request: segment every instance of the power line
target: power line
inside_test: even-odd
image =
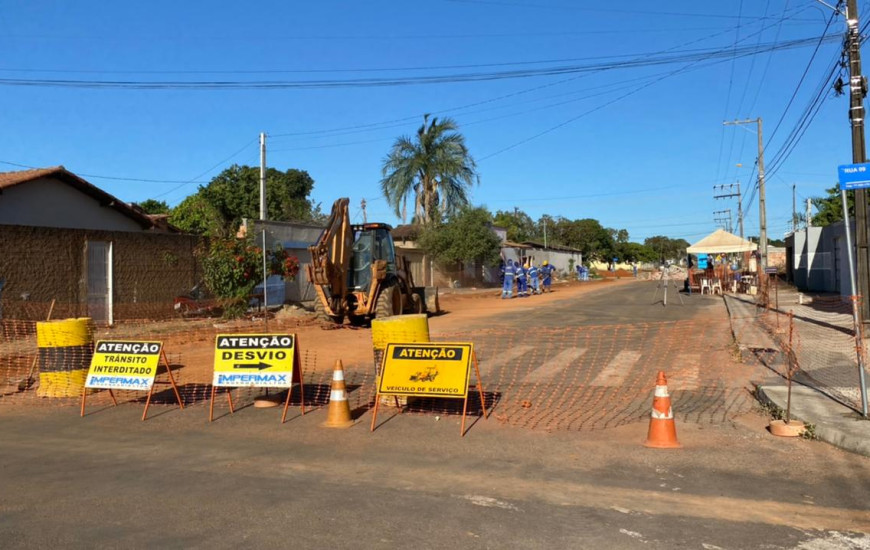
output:
[[[834,19],[838,12],[834,11],[828,20],[822,35],[811,56],[783,112],[773,130],[768,138],[768,143],[771,143],[795,99],[813,63],[825,37]]]
[[[693,66],[717,57],[715,56],[709,56],[711,57],[699,59],[682,67],[661,76],[637,88],[619,96],[598,106],[588,110],[540,132],[480,158],[478,160],[483,161],[508,151],[518,146],[538,138],[552,132],[601,109],[612,104],[616,103],[645,89],[661,81],[671,77],[677,74],[689,71]],[[746,40],[766,29],[762,29],[754,33],[746,36],[743,40]]]
[[[412,116],[404,117],[381,122],[361,124],[330,129],[283,133],[270,133],[271,139],[295,136],[304,136],[330,133],[336,135],[342,135],[351,133],[372,131],[400,126],[404,126],[404,122],[419,119],[424,113],[420,113]],[[482,105],[493,103],[509,98],[527,94],[573,81],[589,76],[592,73],[585,73],[561,80],[532,87],[457,107],[453,107],[432,112],[431,114],[458,112]],[[644,55],[635,59],[641,60],[674,51],[726,34],[737,28],[736,26],[707,36],[681,43],[666,49]],[[783,21],[794,17],[810,8],[805,7],[794,9],[794,13],[787,15],[788,9],[784,10],[778,23],[780,27]],[[656,77],[656,74],[651,77],[642,77],[638,79],[631,79],[607,85],[608,86]],[[770,25],[749,36],[758,35],[760,39],[762,32],[774,25]]]
[[[216,163],[190,180],[183,182],[179,185],[163,193],[156,195],[154,198],[165,196],[181,188],[191,184],[196,180],[237,156],[247,149],[253,144],[258,141],[259,137],[249,141],[239,149],[224,159]]]
[[[619,13],[633,15],[670,16],[707,18],[724,19],[734,19],[740,17],[738,16],[723,14],[709,14],[686,12],[658,11],[640,10],[625,10],[606,8],[591,8],[578,6],[560,5],[559,6],[494,0],[443,0],[448,2],[468,4],[495,5],[513,7],[526,7],[540,9],[567,10],[589,12],[599,12],[608,14]],[[798,21],[814,21],[811,19],[801,19]],[[765,19],[763,16],[757,19]]]
[[[517,69],[498,71],[459,73],[443,75],[422,75],[406,77],[375,77],[340,79],[302,80],[245,80],[177,81],[52,79],[6,78],[0,79],[0,85],[9,86],[99,89],[172,90],[204,90],[257,89],[262,90],[354,88],[473,82],[540,77],[645,67],[681,63],[693,63],[715,59],[730,59],[735,56],[742,57],[773,51],[781,51],[805,47],[819,41],[818,37],[793,40],[779,44],[766,44],[761,47],[749,46],[733,50],[729,48],[722,49],[688,50],[674,54],[632,60],[573,64],[540,68]],[[823,37],[823,41],[831,40]]]
[[[93,174],[76,172],[76,176],[98,179],[106,179],[122,181],[149,183],[208,183],[206,182],[196,182],[189,180],[173,180],[157,179],[137,178],[117,176],[110,176]],[[0,164],[1,164],[34,170],[46,168],[44,167],[34,166],[0,160]]]
[[[254,139],[229,156],[216,163],[201,173],[188,180],[139,178],[131,177],[75,172],[77,176],[85,178],[130,182],[169,184],[180,184],[164,192],[150,197],[156,199],[167,195],[183,187],[193,184],[206,184],[210,182],[199,179],[221,165],[235,157],[241,153],[257,140]],[[39,169],[45,167],[39,167],[8,161],[0,160],[0,164],[29,169]]]

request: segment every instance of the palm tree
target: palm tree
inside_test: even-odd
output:
[[[404,136],[397,139],[383,163],[381,186],[388,203],[395,209],[396,215],[406,221],[408,196],[414,195],[414,220],[424,225],[429,225],[447,215],[453,214],[468,203],[468,191],[479,178],[476,173],[476,165],[465,144],[463,136],[457,132],[458,126],[450,117],[440,120],[436,117],[429,122],[429,115],[425,115],[423,124],[417,131],[416,139]]]

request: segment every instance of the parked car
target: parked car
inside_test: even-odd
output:
[[[218,316],[222,314],[222,308],[218,300],[209,293],[204,284],[200,283],[193,287],[188,294],[180,296],[174,297],[174,309],[183,317],[193,317],[200,316],[207,317]]]

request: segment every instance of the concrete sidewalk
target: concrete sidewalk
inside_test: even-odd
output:
[[[853,409],[844,405],[814,388],[794,383],[792,389],[791,417],[804,423],[814,425],[817,438],[847,451],[870,456],[870,420],[865,419]],[[760,349],[778,349],[774,340],[756,317],[757,307],[744,298],[725,295],[724,299],[731,319],[734,336],[742,352]],[[758,387],[758,398],[761,402],[785,410],[787,406],[787,387],[783,379],[782,383],[765,384]]]
[[[845,450],[870,457],[870,420],[862,418],[860,414],[816,390],[809,387],[793,384],[792,389],[791,418],[815,425],[815,433],[819,440],[829,443]],[[787,385],[767,385],[758,387],[758,397],[761,402],[785,410],[787,405]]]

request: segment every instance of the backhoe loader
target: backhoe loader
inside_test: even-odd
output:
[[[308,247],[312,261],[307,267],[308,278],[316,290],[315,310],[321,320],[341,324],[346,316],[351,324],[362,325],[373,319],[408,313],[438,313],[437,288],[415,287],[405,257],[396,257],[390,225],[382,223],[351,224],[348,211],[349,198],[341,198],[334,203],[327,225],[315,244]]]

